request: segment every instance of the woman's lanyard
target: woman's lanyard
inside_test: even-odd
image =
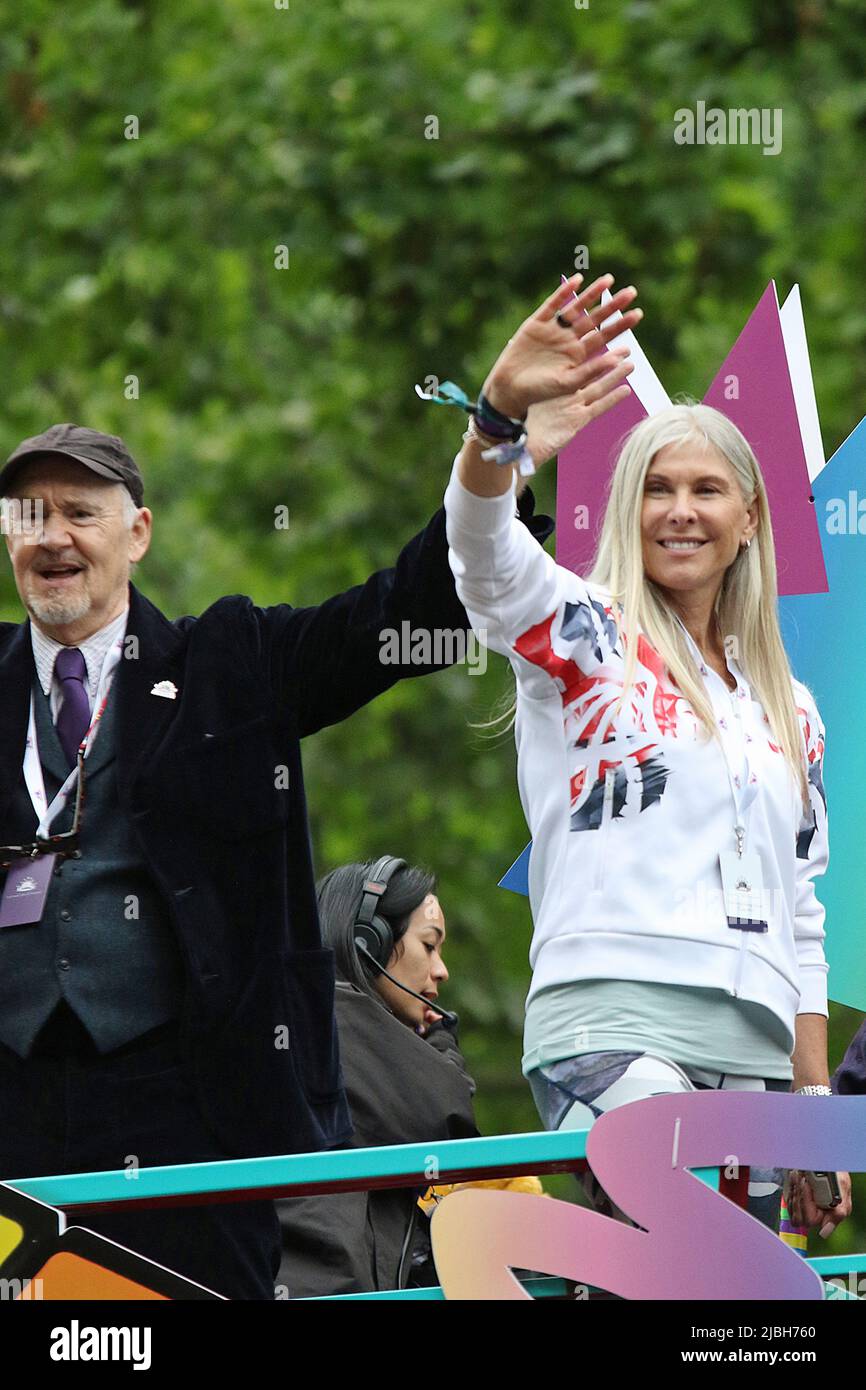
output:
[[[735,774],[730,764],[724,738],[722,742],[722,751],[734,805],[735,816],[734,831],[737,849],[720,852],[720,862],[725,908],[729,927],[743,931],[767,932],[768,928],[765,910],[762,869],[759,856],[745,850],[747,815],[758,794],[757,782],[752,777],[745,737],[742,744],[742,760],[746,777]]]
[[[24,778],[33,807],[38,819],[37,839],[44,839],[49,833],[51,824],[67,803],[78,782],[78,760],[49,806],[46,796],[43,773],[39,754],[33,695],[31,691],[28,729],[23,768]],[[115,668],[121,659],[123,640],[121,635],[109,650],[104,659],[94,706],[96,712],[79,746],[78,752],[87,758],[92,750],[99,724],[103,716]]]
[[[769,927],[763,881],[763,872],[759,856],[745,850],[747,815],[758,794],[757,784],[752,775],[745,738],[741,726],[742,744],[742,762],[745,772],[745,780],[731,768],[725,740],[721,739],[721,749],[734,804],[734,822],[735,850],[721,850],[719,857],[725,911],[729,927],[742,931],[767,932]],[[700,669],[705,670],[704,657],[682,620],[677,618],[688,643],[692,649]],[[720,722],[722,729],[727,729],[727,721],[723,716]],[[738,675],[738,699],[740,679]]]

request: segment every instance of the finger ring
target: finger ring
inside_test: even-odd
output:
[[[567,319],[564,316],[561,312],[557,312],[556,317],[556,322],[562,327],[568,329],[574,325]]]

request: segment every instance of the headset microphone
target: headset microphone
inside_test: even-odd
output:
[[[394,937],[391,925],[377,910],[391,879],[398,870],[406,867],[406,861],[386,854],[373,863],[362,881],[361,894],[352,929],[352,936],[355,947],[374,969],[384,976],[393,984],[441,1016],[444,1021],[454,1027],[458,1021],[457,1015],[435,1005],[428,999],[412,990],[388,973],[384,963],[390,961],[394,948]]]
[[[458,1016],[436,1004],[424,996],[417,993],[391,975],[367,948],[361,937],[355,937],[355,945],[358,952],[366,958],[375,969],[397,987],[418,1000],[433,1012],[441,1015],[443,1022],[453,1025],[458,1024]]]

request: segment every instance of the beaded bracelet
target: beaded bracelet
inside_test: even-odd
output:
[[[464,409],[471,419],[463,440],[475,438],[484,443],[489,442],[491,446],[482,452],[482,459],[504,465],[517,463],[521,476],[529,476],[536,471],[531,454],[526,446],[527,436],[525,421],[506,416],[497,410],[481,392],[474,406],[464,391],[453,382],[446,381],[434,392],[425,392],[416,383],[415,390],[419,398],[438,404],[451,405]]]
[[[490,443],[490,447],[482,449],[482,458],[486,461],[493,461],[501,466],[517,463],[519,472],[522,477],[531,476],[536,471],[534,461],[530,452],[526,446],[527,436],[524,430],[519,439],[499,442],[489,440],[479,428],[475,419],[470,417],[469,425],[463,436],[464,442],[474,439],[483,444]]]
[[[473,404],[463,390],[453,382],[447,381],[438,386],[436,392],[426,392],[416,384],[415,391],[420,398],[437,404],[452,405],[465,410],[467,414],[477,418],[484,433],[493,438],[517,440],[525,428],[525,418],[521,419],[509,417],[498,411],[481,392],[477,402]]]

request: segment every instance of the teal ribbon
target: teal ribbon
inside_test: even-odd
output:
[[[437,404],[450,405],[461,408],[469,414],[473,413],[475,409],[475,403],[470,401],[463,389],[449,380],[440,384],[437,394],[425,392],[416,384],[415,389],[416,393],[420,398]]]

